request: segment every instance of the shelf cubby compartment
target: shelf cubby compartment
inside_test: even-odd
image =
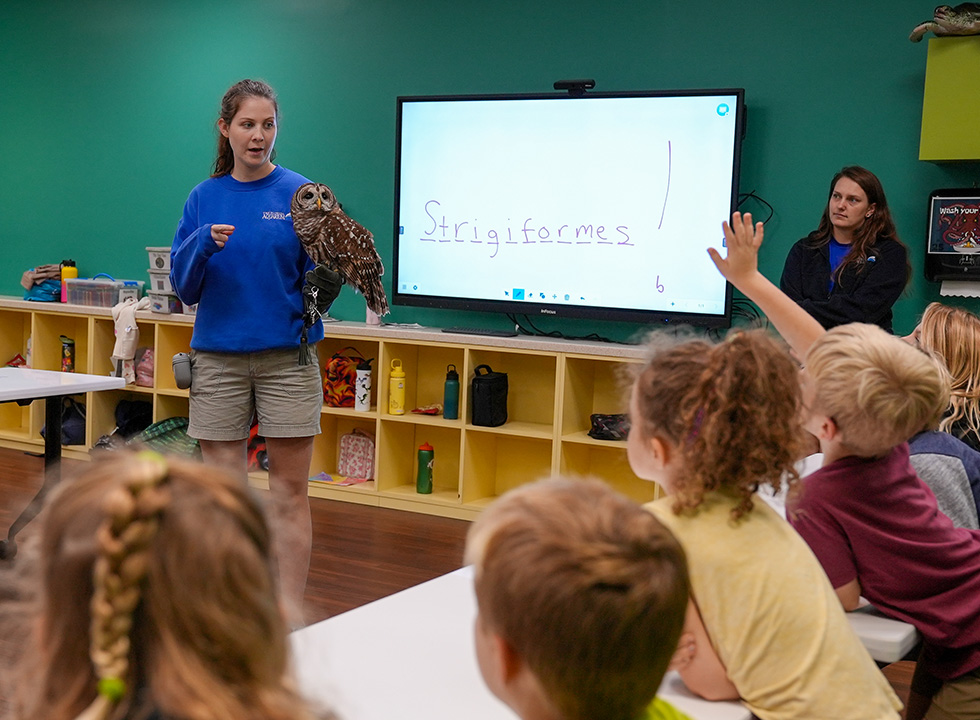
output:
[[[589,443],[562,442],[558,469],[560,475],[576,477],[594,477],[600,479],[624,495],[639,503],[649,502],[661,496],[662,492],[656,483],[640,479],[633,473],[628,461],[625,441],[593,441]]]
[[[591,414],[614,414],[627,412],[628,408],[631,371],[638,364],[627,361],[568,356],[565,360],[563,382],[561,434],[563,439],[576,438],[581,439],[588,438],[587,433],[591,426]]]
[[[465,401],[461,410],[465,410],[465,418],[468,423],[472,421],[471,385],[477,366],[487,365],[494,371],[508,374],[508,423],[495,429],[500,433],[532,437],[549,438],[554,434],[558,370],[556,355],[526,351],[502,351],[480,347],[468,349],[465,377],[461,372],[462,391]]]
[[[92,358],[91,373],[99,375],[108,375],[113,373],[115,369],[112,358],[116,340],[114,323],[111,319],[101,318],[94,318],[90,345]],[[154,343],[155,329],[153,324],[143,321],[137,321],[138,339],[135,347],[152,347]],[[149,392],[151,388],[144,388]],[[137,387],[131,384],[130,387]]]
[[[376,412],[379,394],[379,366],[380,344],[376,339],[349,337],[338,338],[327,336],[316,345],[318,360],[321,370],[321,377],[325,377],[325,366],[334,354],[341,353],[349,356],[357,355],[371,361],[371,412]],[[346,408],[329,409],[341,411],[346,410],[355,411]],[[329,331],[329,322],[324,328]]]
[[[123,400],[139,401],[148,403],[152,410],[153,396],[145,392],[138,392],[136,386],[129,386],[125,389],[86,393],[86,418],[88,442],[92,447],[101,436],[111,434],[116,427],[116,408],[119,402]]]
[[[18,442],[26,442],[34,439],[31,427],[31,405],[20,405],[15,402],[0,403],[0,438]],[[43,406],[38,410],[43,415]],[[43,404],[43,400],[35,403]]]
[[[25,312],[0,310],[0,363],[6,364],[15,358],[18,354],[26,360],[28,340],[31,336],[31,314]]]
[[[0,362],[7,363],[19,355],[27,360],[27,348],[28,340],[31,336],[31,314],[25,312],[0,310]],[[0,403],[0,438],[17,442],[25,442],[32,439],[31,422],[31,405],[19,405],[15,402]]]
[[[377,477],[377,430],[375,418],[367,413],[342,412],[335,409],[325,409],[321,414],[321,435],[316,436],[311,467],[311,476],[322,472],[332,475],[337,473],[339,460],[341,438],[356,429],[375,437],[375,477]],[[311,482],[310,492],[317,496],[331,498],[341,495],[352,496],[340,498],[362,503],[377,504],[375,479],[348,486],[334,486]]]
[[[76,372],[89,372],[90,344],[89,331],[90,317],[65,313],[43,312],[35,312],[33,320],[32,343],[32,366],[36,368],[57,370],[62,368],[62,343],[60,337],[65,336],[74,340],[74,365]]]
[[[154,388],[163,391],[174,391],[186,395],[187,391],[178,389],[173,375],[172,358],[177,352],[189,353],[191,339],[193,332],[193,316],[176,315],[175,318],[188,318],[184,320],[159,321],[155,323],[155,333],[144,334],[141,327],[140,345],[154,348]],[[155,415],[155,419],[164,419],[166,415],[159,417]]]
[[[451,514],[460,504],[461,431],[446,424],[405,422],[401,420],[381,419],[378,439],[378,465],[375,472],[383,506],[444,515]],[[418,450],[425,442],[434,448],[433,489],[432,494],[422,494],[415,492],[418,472]]]
[[[551,475],[552,467],[553,443],[550,439],[524,437],[498,433],[492,427],[485,430],[467,429],[464,445],[464,472],[462,499],[464,506],[476,511],[481,510],[506,491]]]
[[[440,417],[411,414],[413,408],[443,403],[447,365],[454,364],[461,375],[464,361],[464,347],[452,345],[429,345],[414,343],[384,342],[379,376],[380,382],[378,397],[383,417],[400,417],[387,414],[392,360],[400,360],[405,374],[405,417],[423,418]],[[462,421],[446,421],[461,427]]]
[[[187,395],[187,391],[177,391],[175,392],[184,394],[168,394],[158,393],[154,394],[153,422],[158,422],[165,419],[173,417],[189,417],[189,399]]]

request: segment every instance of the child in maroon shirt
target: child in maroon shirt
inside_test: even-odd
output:
[[[788,504],[790,520],[814,551],[846,609],[855,609],[862,594],[887,613],[914,624],[924,637],[923,648],[913,679],[906,718],[980,718],[980,532],[954,528],[951,521],[938,510],[935,497],[909,464],[907,438],[938,421],[949,402],[948,372],[933,358],[876,327],[856,322],[827,331],[757,271],[757,253],[763,237],[762,225],[735,212],[731,225],[724,223],[728,258],[713,249],[708,251],[723,276],[760,307],[806,365],[801,374],[806,428],[819,440],[825,466],[805,479],[801,494]]]

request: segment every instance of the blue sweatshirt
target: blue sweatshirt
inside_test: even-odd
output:
[[[190,347],[200,351],[245,353],[280,348],[298,348],[303,326],[302,290],[306,271],[314,267],[295,234],[290,213],[290,203],[295,190],[308,179],[278,165],[270,175],[258,181],[242,183],[228,175],[207,179],[192,190],[186,202],[171,250],[171,282],[181,302],[189,304],[199,303]],[[211,237],[211,224],[229,224],[236,228],[221,250]],[[309,331],[309,342],[314,343],[323,338],[323,325],[318,321]]]

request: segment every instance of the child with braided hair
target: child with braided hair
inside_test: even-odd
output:
[[[691,592],[683,633],[672,663],[690,690],[710,700],[739,699],[760,719],[821,718],[878,720],[897,718],[901,703],[852,630],[820,564],[790,525],[754,493],[765,484],[779,492],[784,477],[799,481],[793,465],[803,446],[797,369],[785,346],[761,330],[733,333],[720,345],[697,339],[682,341],[657,335],[650,344],[651,356],[636,378],[630,401],[631,428],[627,445],[629,464],[639,477],[658,482],[669,495],[646,506],[673,533],[687,554]]]
[[[299,697],[288,674],[287,627],[279,605],[272,565],[270,533],[261,506],[241,481],[220,469],[146,452],[108,454],[86,466],[74,482],[65,484],[50,500],[42,519],[37,548],[32,636],[18,667],[11,717],[15,720],[292,720],[314,720],[320,716]]]

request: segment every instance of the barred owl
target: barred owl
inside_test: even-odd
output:
[[[298,188],[291,201],[291,213],[295,232],[308,255],[316,264],[324,263],[343,277],[345,281],[364,296],[367,306],[380,317],[390,312],[381,277],[384,272],[382,261],[374,245],[372,232],[345,214],[331,189],[321,183],[305,183]]]

